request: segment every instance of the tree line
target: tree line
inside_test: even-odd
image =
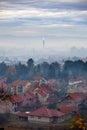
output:
[[[15,80],[34,80],[35,75],[36,76],[40,76],[46,79],[48,79],[53,78],[67,81],[71,76],[75,78],[79,77],[80,76],[87,78],[87,62],[83,62],[82,60],[73,61],[69,60],[65,61],[63,65],[62,65],[57,62],[53,62],[49,64],[48,62],[43,62],[39,64],[35,65],[34,61],[31,57],[27,62],[26,64],[23,64],[20,62],[14,66],[9,66],[4,63],[5,62],[0,63],[0,78],[6,77],[7,79],[7,83],[9,83]]]

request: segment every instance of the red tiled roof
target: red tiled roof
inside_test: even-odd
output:
[[[40,108],[39,108],[29,113],[29,116],[34,116],[47,117],[55,117],[53,116],[59,117],[64,115],[65,114],[56,110],[49,109],[46,107],[42,107]]]
[[[59,117],[64,115],[65,114],[57,110],[51,110],[52,116],[56,116]]]
[[[28,86],[32,87],[36,87],[39,86],[39,82],[30,82],[32,83]]]
[[[22,117],[28,117],[29,113],[21,112],[17,114],[19,115],[17,116]]]
[[[78,102],[84,99],[83,94],[81,93],[70,93],[69,95],[73,100]]]
[[[5,83],[3,83],[3,88],[5,88],[9,86]]]
[[[41,76],[35,76],[34,79],[35,80],[39,81],[43,79],[42,78]]]
[[[58,82],[56,79],[49,79],[48,82],[50,85],[54,86],[59,83]]]
[[[20,96],[16,95],[11,95],[13,96],[10,96],[9,100],[13,103],[18,103],[22,102],[22,98]]]
[[[12,87],[20,85],[24,86],[29,82],[26,80],[18,80],[14,81],[11,85]]]
[[[63,105],[58,107],[60,110],[60,111],[66,114],[71,113],[75,111],[76,113],[78,110],[78,106],[67,106]]]
[[[39,88],[35,91],[44,97],[47,96],[47,92],[42,89]]]
[[[83,93],[84,99],[87,99],[87,92],[85,93]]]
[[[2,78],[4,79],[0,79],[0,87],[4,84],[2,83],[6,83],[7,78]]]
[[[32,92],[28,91],[24,94],[28,94],[31,98],[35,98],[36,97]]]
[[[58,91],[55,87],[49,86],[48,85],[48,90],[50,90],[52,92]]]
[[[51,103],[55,103],[58,99],[56,97],[52,98],[51,99],[50,97],[46,100]]]
[[[54,87],[47,85],[41,85],[39,88],[43,90],[48,93],[57,91],[58,90]]]

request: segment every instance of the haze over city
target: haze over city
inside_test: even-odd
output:
[[[87,1],[85,0],[34,0],[0,0],[0,51],[0,55],[17,55],[25,55],[29,54],[29,53],[33,55],[35,52],[41,55],[40,53],[45,54],[49,54],[54,52],[51,51],[55,51],[55,54],[64,52],[70,50],[70,48],[75,47],[78,49],[83,50],[83,48],[87,48]],[[43,36],[44,37],[45,44],[43,49]],[[76,53],[77,57],[78,55],[78,51]],[[85,53],[82,55],[84,56],[87,54]]]

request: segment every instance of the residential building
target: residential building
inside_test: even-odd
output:
[[[20,95],[24,92],[28,90],[28,88],[27,84],[29,84],[29,82],[25,80],[23,80],[19,81],[21,80],[17,80],[15,81],[11,84],[9,84],[10,88],[11,94],[15,94]]]
[[[30,106],[34,105],[37,101],[37,96],[30,91],[29,90],[26,92],[21,94],[21,97],[23,101],[22,103],[22,107],[26,106]]]
[[[79,113],[79,109],[78,106],[74,105],[58,105],[57,111],[58,110],[64,113],[65,113],[66,117],[66,120],[68,120],[78,113]]]
[[[57,110],[46,108],[48,107],[43,106],[43,107],[37,109],[33,111],[28,114],[27,113],[28,119],[29,122],[44,123],[58,123],[63,122],[65,118],[65,114]],[[19,115],[19,118],[25,118],[26,114],[21,113],[17,114]]]
[[[22,98],[20,96],[16,95],[12,95],[7,99],[11,102],[12,106],[12,112],[16,112],[20,111],[22,102]]]

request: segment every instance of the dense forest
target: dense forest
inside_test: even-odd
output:
[[[19,80],[25,79],[26,80],[35,80],[33,79],[37,76],[41,76],[46,79],[48,79],[53,78],[67,81],[71,76],[75,78],[81,76],[87,78],[87,62],[83,62],[82,60],[73,61],[69,60],[65,61],[63,65],[61,65],[57,62],[54,62],[49,64],[48,62],[44,62],[40,64],[35,65],[34,61],[31,57],[27,62],[26,64],[23,64],[20,62],[14,66],[9,66],[4,63],[5,62],[0,63],[0,78],[6,77],[7,79],[7,83],[11,83],[12,81],[20,79]]]

